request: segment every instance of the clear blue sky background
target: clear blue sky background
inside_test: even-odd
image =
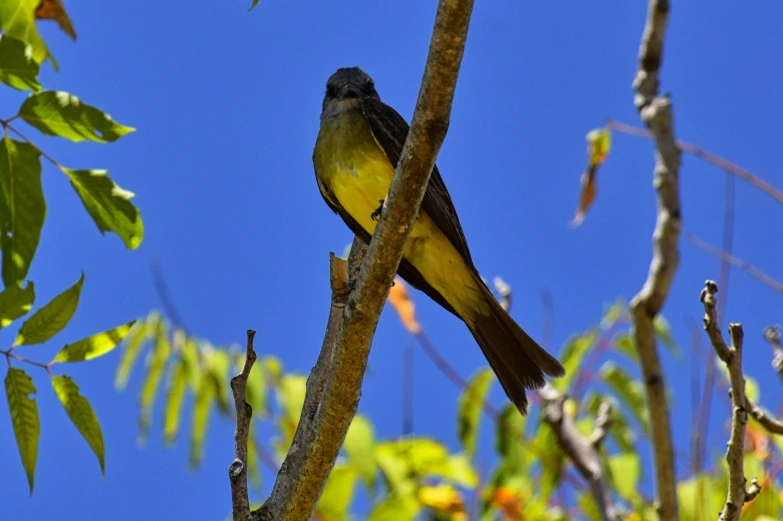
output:
[[[27,355],[47,360],[62,344],[159,308],[150,275],[150,259],[158,256],[185,321],[196,334],[223,345],[242,341],[246,328],[257,328],[260,351],[279,355],[290,370],[309,371],[320,345],[328,306],[328,251],[342,252],[352,235],[323,202],[316,187],[311,160],[325,80],[337,67],[359,65],[373,75],[382,98],[410,119],[423,69],[435,11],[435,0],[303,2],[266,0],[249,14],[247,2],[67,2],[80,37],[73,45],[50,23],[41,26],[63,69],[57,74],[44,66],[43,85],[71,92],[139,131],[112,145],[78,144],[35,136],[37,142],[66,166],[109,169],[117,183],[135,192],[145,220],[145,238],[140,250],[129,253],[115,236],[101,237],[62,175],[46,164],[43,179],[50,210],[32,272],[41,303],[74,282],[83,268],[88,276],[77,317],[51,346],[24,348]],[[457,206],[476,263],[486,278],[501,274],[515,289],[513,316],[537,337],[542,328],[541,289],[549,289],[554,299],[555,345],[599,320],[605,303],[636,294],[647,274],[655,206],[652,188],[653,147],[645,140],[616,134],[610,160],[600,173],[599,199],[580,230],[569,229],[585,158],[584,134],[610,117],[638,125],[630,89],[646,7],[644,2],[478,2],[476,6],[446,141],[438,162]],[[0,425],[0,499],[4,519],[223,519],[230,509],[227,467],[232,458],[232,426],[213,421],[202,469],[188,473],[186,439],[164,451],[158,429],[145,449],[136,446],[138,371],[125,394],[112,390],[119,351],[92,363],[60,369],[73,376],[98,412],[107,444],[107,472],[102,481],[96,461],[61,409],[43,373],[35,373],[42,427],[35,495],[30,499],[8,417]],[[783,3],[722,1],[674,3],[663,69],[663,90],[673,93],[677,136],[719,153],[783,188],[783,126],[780,103]],[[728,318],[746,325],[746,370],[761,382],[764,404],[776,408],[782,391],[759,333],[766,324],[783,320],[783,299],[740,271],[732,272]],[[372,416],[382,437],[400,433],[402,349],[408,337],[389,308],[381,318],[360,409]],[[738,179],[735,253],[781,279],[783,207]],[[682,196],[686,229],[715,244],[720,244],[725,177],[722,171],[689,156],[683,157]],[[456,444],[454,411],[458,390],[417,351],[415,379],[415,430]],[[665,311],[683,348],[690,353],[689,322],[698,324],[702,313],[698,296],[704,280],[718,276],[718,261],[683,242],[682,265]],[[434,343],[466,377],[485,362],[466,329],[445,312],[416,293],[419,316]],[[679,362],[665,359],[677,406],[673,424],[681,452],[688,449],[689,355]],[[722,395],[716,399],[711,454],[723,451],[726,403]],[[1,115],[12,115],[24,95],[0,88]]]

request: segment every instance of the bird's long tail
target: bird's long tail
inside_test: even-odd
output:
[[[559,377],[565,375],[565,370],[558,360],[546,351],[521,328],[501,306],[481,279],[477,276],[477,282],[482,289],[488,305],[489,313],[484,315],[477,315],[468,326],[500,382],[507,395],[523,415],[526,414],[528,401],[525,389],[539,389],[545,384],[544,374],[554,377]]]

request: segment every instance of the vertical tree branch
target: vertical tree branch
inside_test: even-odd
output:
[[[235,446],[235,458],[229,468],[229,479],[230,477],[234,521],[248,521],[252,520],[249,504],[247,478],[248,440],[250,425],[252,421],[252,409],[246,400],[247,383],[249,375],[256,358],[253,343],[255,334],[255,330],[247,330],[247,346],[245,362],[242,371],[230,380],[235,404],[236,415]]]
[[[650,411],[657,495],[659,500],[659,517],[667,521],[676,521],[678,517],[673,443],[663,375],[656,343],[653,321],[667,299],[679,262],[678,240],[681,227],[679,184],[680,152],[675,140],[671,100],[667,96],[659,96],[659,72],[663,56],[663,47],[669,12],[669,0],[649,0],[647,18],[639,53],[638,68],[633,85],[636,92],[634,101],[642,120],[652,133],[655,145],[654,186],[657,192],[658,210],[657,222],[653,237],[653,257],[647,280],[641,290],[631,302],[634,335]]]
[[[608,403],[603,403],[600,407],[598,416],[592,433],[589,439],[582,436],[574,424],[572,418],[563,410],[566,397],[547,385],[540,394],[544,400],[544,407],[543,411],[544,419],[553,429],[559,446],[572,461],[579,472],[589,484],[591,493],[600,513],[602,521],[621,521],[621,517],[611,498],[610,490],[605,479],[598,449],[607,435],[612,423],[612,409]]]
[[[738,521],[745,502],[753,499],[761,490],[755,479],[748,491],[745,487],[744,465],[745,433],[748,420],[747,403],[745,393],[745,383],[742,367],[743,332],[741,324],[733,323],[728,326],[731,340],[731,347],[727,346],[720,332],[715,294],[718,290],[717,283],[707,280],[700,297],[705,309],[704,327],[718,356],[725,364],[729,373],[733,410],[731,434],[726,457],[728,466],[729,482],[726,504],[719,514],[719,521]]]
[[[307,521],[311,516],[358,406],[369,350],[379,318],[402,256],[403,249],[418,212],[432,169],[448,128],[450,111],[473,5],[473,0],[440,0],[425,70],[410,130],[403,148],[381,217],[369,246],[357,280],[345,305],[330,358],[329,368],[319,400],[307,396],[316,391],[308,388],[301,420],[288,455],[283,463],[271,495],[262,508],[253,514],[256,519],[280,521]]]

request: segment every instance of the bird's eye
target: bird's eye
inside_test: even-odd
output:
[[[326,91],[327,97],[336,97],[338,90],[334,85],[327,85]]]

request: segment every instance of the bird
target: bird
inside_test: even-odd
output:
[[[528,401],[526,390],[540,389],[546,382],[544,375],[561,378],[565,373],[564,366],[521,328],[495,298],[475,267],[457,212],[439,170],[434,166],[417,218],[409,234],[398,270],[400,276],[466,324],[509,398],[523,415],[527,413]],[[336,213],[359,239],[369,244],[391,184],[409,129],[408,123],[395,109],[381,101],[373,79],[359,67],[339,68],[327,81],[320,119],[320,126],[313,153],[315,175],[320,192],[329,208]]]

